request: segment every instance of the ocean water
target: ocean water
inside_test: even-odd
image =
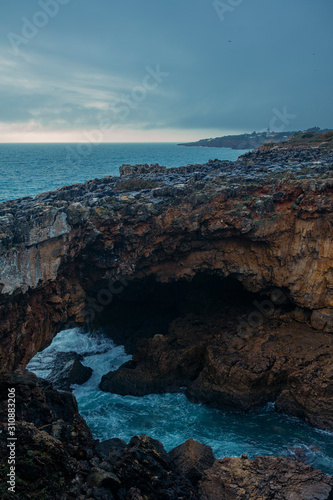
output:
[[[214,409],[204,405],[191,403],[183,394],[153,394],[143,397],[123,396],[102,392],[98,387],[102,375],[117,368],[131,357],[125,354],[123,346],[117,346],[101,332],[89,333],[77,328],[60,332],[49,347],[35,356],[27,368],[43,378],[50,372],[56,352],[75,351],[84,355],[83,365],[93,368],[92,377],[83,386],[74,385],[73,390],[78,402],[80,412],[85,418],[93,433],[94,437],[102,440],[118,437],[128,442],[132,436],[143,433],[160,440],[168,451],[191,437],[201,442],[211,446],[216,457],[239,456],[246,452],[250,458],[260,455],[289,456],[301,450],[309,464],[328,473],[333,474],[333,434],[310,427],[299,419],[275,413],[273,404],[269,404],[265,408],[248,413],[228,412]]]
[[[98,144],[89,143],[85,144],[0,144],[0,201],[28,196],[33,197],[42,192],[54,190],[62,186],[77,183],[83,183],[88,180],[96,178],[101,178],[107,175],[119,176],[119,167],[123,164],[151,164],[158,163],[167,167],[175,167],[189,164],[204,163],[210,159],[235,160],[246,151],[218,148],[194,147],[179,146],[174,143],[162,143]]]

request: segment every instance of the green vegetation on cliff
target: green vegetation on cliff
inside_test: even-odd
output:
[[[321,131],[318,127],[314,127],[305,131],[291,131],[273,132],[269,131],[249,134],[232,135],[214,138],[200,140],[196,142],[178,144],[184,146],[220,147],[235,149],[255,149],[266,144],[270,144],[270,145],[279,143],[290,142],[294,145],[306,145],[310,142],[315,144],[315,145],[323,143],[323,146],[328,147],[332,147],[333,140],[332,137],[333,132],[327,129]]]

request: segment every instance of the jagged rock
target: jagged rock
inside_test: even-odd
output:
[[[259,151],[233,162],[214,161],[206,164],[167,169],[144,166],[145,174],[133,174],[119,178],[109,177],[59,189],[32,199],[8,201],[0,204],[0,370],[6,370],[25,366],[32,356],[51,341],[57,331],[69,325],[93,321],[101,308],[99,292],[110,282],[126,275],[134,277],[153,276],[159,281],[172,282],[183,278],[189,280],[204,269],[219,276],[235,276],[249,291],[258,292],[277,287],[283,288],[298,307],[311,310],[333,309],[333,297],[327,282],[332,262],[331,230],[332,206],[331,202],[333,153],[319,148],[311,151],[281,150]],[[127,192],[126,181],[144,181],[136,197]],[[290,167],[301,153],[307,161],[306,166]]]
[[[77,360],[75,360],[72,365],[70,370],[69,379],[69,383],[72,384],[76,384],[81,385],[90,379],[91,376],[93,371],[90,367],[87,367],[83,366],[81,362]]]
[[[212,467],[215,460],[211,447],[201,443],[190,438],[189,440],[175,448],[168,453],[173,465],[194,485],[196,485],[202,477],[204,471]]]
[[[189,481],[178,470],[172,469],[170,460],[161,443],[146,436],[135,436],[127,446],[122,440],[113,439],[103,443],[99,443],[92,439],[90,431],[83,418],[78,414],[75,398],[71,393],[58,391],[48,382],[25,370],[1,376],[0,383],[0,477],[5,477],[8,470],[7,428],[8,418],[8,387],[15,388],[16,408],[16,435],[18,439],[16,449],[16,474],[17,498],[24,500],[51,498],[57,500],[71,498],[117,500],[142,497],[153,500],[181,498],[188,499],[198,499]],[[7,484],[0,481],[0,496],[6,500],[10,500],[14,497],[7,493]]]
[[[18,439],[16,449],[16,488],[17,498],[28,499],[42,499],[45,495],[51,498],[60,499],[65,491],[71,490],[78,498],[81,489],[86,480],[86,476],[89,469],[87,462],[93,455],[94,443],[90,430],[83,419],[79,414],[75,398],[72,394],[55,390],[50,383],[25,370],[6,375],[2,374],[0,378],[0,425],[2,432],[0,436],[0,471],[8,471],[7,456],[7,439],[6,424],[8,417],[8,387],[15,388],[16,422],[16,435]],[[14,498],[7,495],[6,485],[0,482],[0,497],[6,499]],[[77,477],[76,483],[72,482]]]
[[[87,480],[88,485],[92,487],[103,488],[114,490],[120,488],[121,482],[117,476],[114,473],[105,471],[105,470],[96,467],[92,468]]]
[[[166,173],[167,169],[167,167],[161,166],[158,164],[150,165],[150,166],[147,164],[143,165],[137,165],[133,166],[129,165],[122,165],[119,169],[121,177],[122,176],[135,175],[150,174],[154,174],[158,173],[159,174],[163,173],[162,174]]]
[[[121,457],[126,446],[126,442],[118,438],[115,438],[107,440],[101,442],[96,445],[96,452],[99,457],[104,460],[109,461],[107,460],[115,461]]]
[[[160,442],[144,435],[133,437],[128,445],[116,439],[101,443],[92,440],[90,432],[83,419],[78,414],[73,394],[54,390],[51,384],[26,371],[0,376],[0,473],[4,478],[8,469],[7,456],[7,407],[8,387],[15,387],[17,411],[16,434],[19,438],[19,444],[16,448],[16,497],[25,500],[49,498],[60,500],[75,498],[103,500],[162,500],[173,500],[177,498],[196,500],[224,498],[247,499],[299,499],[316,498],[322,500],[332,498],[333,478],[311,467],[289,458],[259,457],[250,461],[246,457],[217,460],[212,464],[213,457],[209,447],[190,440],[167,454]],[[0,496],[5,500],[11,500],[14,496],[8,493],[6,484],[0,481]],[[197,488],[194,483],[202,476]]]
[[[21,421],[16,423],[16,432],[19,437],[20,445],[16,447],[16,488],[15,492],[17,496],[13,496],[8,493],[6,483],[0,482],[0,492],[1,498],[7,499],[18,498],[26,500],[34,498],[42,499],[45,494],[50,498],[60,499],[63,492],[71,486],[71,481],[77,476],[81,476],[81,482],[86,473],[85,467],[83,462],[72,456],[67,446],[59,440],[54,438],[50,434],[43,430],[39,429],[31,423]],[[8,470],[7,458],[6,439],[4,433],[0,435],[0,462],[1,476],[4,477]]]
[[[260,457],[251,460],[246,458],[227,458],[215,461],[213,466],[205,472],[202,480],[199,484],[199,494],[201,500],[301,500],[330,500],[333,496],[333,476],[327,476],[309,466],[291,459],[279,457]]]
[[[325,429],[333,430],[333,374],[333,364],[332,360],[333,344],[330,334],[316,332],[308,326],[287,320],[283,322],[273,319],[250,334],[246,331],[237,336],[231,331],[227,334],[218,336],[207,345],[204,367],[197,379],[190,384],[187,393],[191,400],[209,403],[221,408],[233,408],[247,410],[275,400],[276,410],[302,418],[309,424]]]
[[[330,334],[317,331],[292,319],[293,314],[273,314],[260,326],[253,329],[248,325],[238,331],[237,326],[242,326],[243,319],[238,317],[238,309],[230,308],[227,314],[217,314],[213,312],[205,316],[188,316],[172,323],[168,334],[139,342],[132,360],[103,377],[100,386],[102,390],[121,394],[138,395],[175,391],[180,392],[182,387],[187,386],[186,395],[193,401],[206,403],[222,409],[240,409],[246,411],[276,400],[276,410],[305,419],[307,423],[328,430],[333,430],[333,338]]]
[[[322,330],[326,332],[333,333],[333,310],[329,309],[325,308],[327,309],[317,310],[312,312],[311,317],[311,324],[315,329]]]
[[[199,338],[195,343],[189,342],[187,337],[184,343],[181,335],[177,336],[177,342],[169,350],[169,346],[172,342],[169,336],[160,335],[156,334],[152,339],[143,339],[138,342],[136,348],[132,361],[127,362],[119,369],[109,373],[102,378],[100,388],[104,391],[117,393],[123,395],[129,394],[139,396],[151,393],[178,392],[180,387],[188,385],[190,381],[196,378],[200,371],[201,365],[200,361],[204,352],[202,344],[204,340]]]
[[[100,488],[94,487],[93,489],[92,487],[91,498],[93,498],[95,500],[115,500],[115,498],[114,496],[109,489],[105,488]]]
[[[1,374],[0,379],[0,422],[5,422],[7,419],[8,407],[7,409],[8,387],[12,387],[16,389],[15,394],[15,401],[16,419],[19,421],[26,421],[47,432],[58,440],[65,441],[77,448],[77,453],[81,453],[77,446],[89,448],[93,445],[93,439],[89,428],[79,413],[77,403],[75,398],[71,393],[65,392],[60,392],[54,389],[51,383],[39,378],[34,374],[26,370],[22,371],[18,370],[10,374]]]
[[[309,322],[309,312],[305,310],[298,307],[297,306],[293,312],[293,318],[301,323],[305,323]]]
[[[140,495],[151,500],[173,500],[177,498],[198,500],[197,494],[190,482],[178,471],[172,469],[171,460],[160,442],[145,435],[134,436],[124,450],[122,457],[115,462],[111,462],[113,466],[117,468],[117,474],[120,479],[122,484],[126,489],[130,490],[135,487],[135,495]]]
[[[55,388],[67,391],[71,391],[71,385],[74,384],[82,385],[89,380],[92,374],[93,370],[89,367],[84,366],[81,362],[83,356],[73,352],[63,352],[58,353],[54,362],[54,366],[51,372],[46,379],[53,383]]]

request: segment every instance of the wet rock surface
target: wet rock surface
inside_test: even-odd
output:
[[[47,380],[51,382],[56,389],[70,391],[73,384],[81,385],[88,381],[92,374],[93,370],[89,367],[84,366],[81,362],[84,356],[73,352],[59,352],[55,360],[50,373],[47,377]]]
[[[156,335],[152,338],[139,341],[132,360],[103,377],[100,386],[103,391],[140,396],[154,392],[179,392],[184,390],[190,400],[209,404],[222,409],[250,410],[273,401],[278,411],[302,418],[308,423],[326,430],[333,430],[333,335],[313,330],[309,325],[305,325],[293,320],[290,313],[275,313],[263,324],[255,328],[245,328],[238,310],[229,310],[227,314],[190,315],[171,322],[168,335]]]
[[[7,484],[0,480],[0,496],[5,499],[43,499],[47,498],[58,499],[95,499],[106,498],[124,500],[130,498],[147,498],[152,500],[181,498],[194,499],[198,498],[190,482],[177,470],[171,467],[171,462],[161,443],[146,436],[135,436],[128,444],[116,439],[101,443],[92,439],[91,432],[83,418],[79,415],[75,398],[71,393],[57,391],[50,383],[38,378],[28,371],[17,371],[12,374],[2,375],[0,383],[0,469],[2,478],[6,477],[8,467],[7,460],[7,451],[8,387],[15,388],[16,400],[16,434],[19,444],[16,449],[16,490],[15,495],[7,491]]]
[[[92,439],[90,431],[82,417],[78,414],[75,398],[71,393],[57,391],[51,384],[27,371],[17,371],[11,374],[2,375],[0,382],[0,466],[1,478],[5,478],[7,471],[7,408],[8,386],[15,388],[17,410],[16,433],[19,445],[16,449],[16,484],[15,493],[9,493],[5,481],[0,481],[0,495],[4,500],[17,499],[29,500],[50,498],[58,500],[83,499],[146,500],[205,499],[272,499],[327,499],[332,498],[333,478],[292,458],[259,457],[252,460],[245,458],[229,458],[215,461],[210,447],[193,440],[188,441],[167,453],[160,442],[144,435],[133,437],[128,444],[118,438],[100,442]]]

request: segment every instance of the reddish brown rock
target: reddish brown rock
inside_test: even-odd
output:
[[[309,424],[325,429],[333,430],[333,335],[319,332],[292,319],[290,314],[274,314],[256,329],[236,329],[241,324],[236,311],[230,308],[227,315],[212,312],[206,316],[191,315],[173,322],[167,335],[139,342],[132,361],[103,377],[101,384],[102,390],[123,394],[140,395],[157,392],[179,391],[182,386],[187,386],[186,394],[191,400],[208,404],[221,408],[249,410],[273,401],[279,411],[302,418]]]
[[[333,496],[333,477],[325,475],[309,466],[295,460],[279,457],[265,457],[261,456],[251,460],[246,458],[226,458],[222,460],[216,460],[213,466],[205,472],[202,480],[199,484],[199,494],[201,500],[313,500],[330,500]]]
[[[158,500],[162,499],[169,500],[179,499],[188,500],[199,500],[196,490],[187,478],[183,475],[181,471],[172,467],[171,460],[160,442],[145,435],[139,435],[132,438],[129,443],[124,449],[121,458],[110,458],[110,462],[117,472],[117,476],[120,478],[122,486],[125,490],[136,489],[136,494],[141,496],[150,500]],[[127,498],[140,498],[128,496]]]
[[[272,320],[260,327],[255,334],[222,334],[207,345],[204,367],[199,376],[189,387],[188,394],[192,400],[209,403],[222,408],[228,407],[248,410],[271,401],[276,402],[276,407],[279,411],[302,418],[309,424],[328,430],[333,430],[333,335],[317,332],[307,326],[286,319],[282,322],[277,319]]]
[[[183,320],[176,320],[170,327],[170,335],[156,335],[151,339],[143,339],[138,342],[132,360],[122,366],[119,370],[106,374],[102,379],[100,386],[102,390],[123,395],[129,394],[139,396],[151,393],[178,392],[180,388],[187,385],[198,376],[202,367],[201,362],[204,356],[204,345],[207,340],[200,330],[192,330],[191,324]],[[177,327],[184,324],[188,327],[184,329]]]
[[[333,310],[329,309],[325,309],[317,310],[312,312],[311,319],[311,324],[315,329],[322,330],[326,332],[333,333]]]
[[[110,282],[127,275],[140,279],[151,275],[159,282],[173,282],[183,278],[189,280],[204,270],[223,277],[232,276],[239,280],[247,290],[254,292],[270,290],[275,287],[283,288],[294,304],[311,311],[333,309],[332,270],[333,255],[332,238],[332,206],[331,197],[333,184],[328,167],[319,167],[312,180],[286,171],[279,176],[257,164],[218,162],[203,165],[184,167],[151,174],[143,173],[141,177],[106,178],[64,188],[38,196],[35,200],[25,199],[0,203],[0,370],[6,370],[25,366],[35,353],[50,342],[56,333],[67,325],[91,321],[108,302]],[[139,191],[122,190],[125,181],[140,180]],[[240,173],[234,178],[232,173],[238,169]],[[245,179],[254,174],[250,183]],[[316,328],[323,322],[316,320]]]

